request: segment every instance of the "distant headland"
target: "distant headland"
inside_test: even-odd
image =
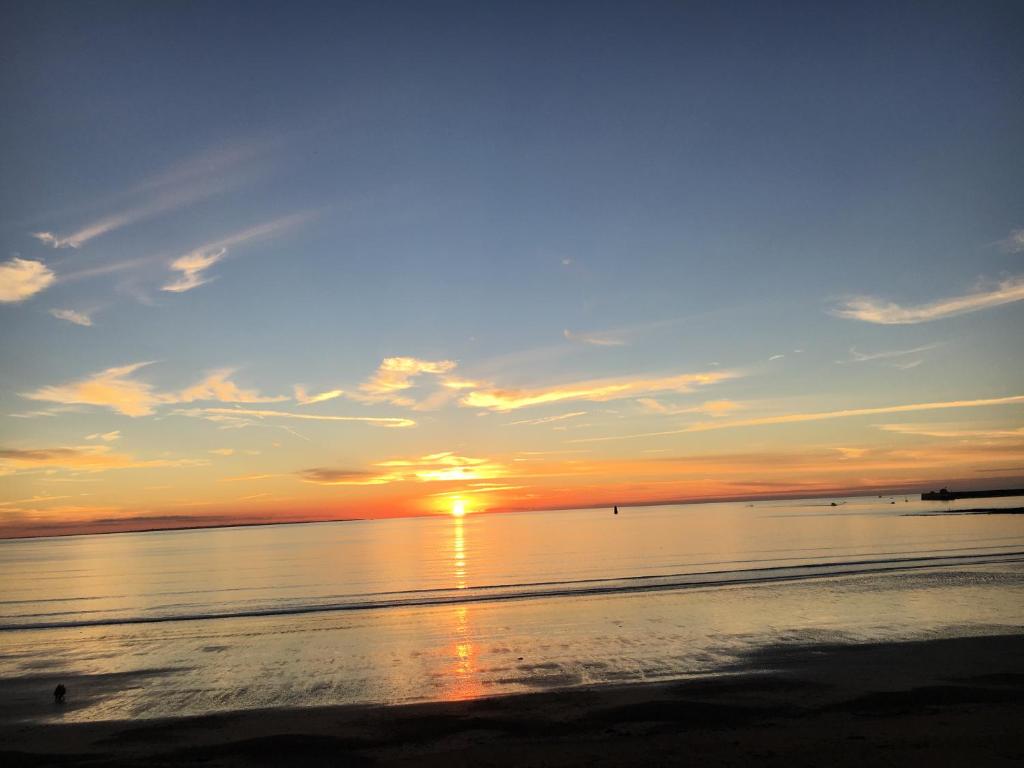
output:
[[[1016,496],[1024,496],[1024,489],[1000,489],[973,491],[951,491],[946,488],[943,488],[937,491],[932,491],[921,493],[921,500],[934,500],[947,501],[959,499],[976,498],[986,498]]]

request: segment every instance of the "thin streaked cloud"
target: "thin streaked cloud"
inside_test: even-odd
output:
[[[875,425],[875,427],[884,431],[904,435],[959,439],[979,439],[988,440],[1017,439],[1024,438],[1024,427],[1000,429],[988,429],[966,428],[954,425],[934,424],[923,424],[892,423]]]
[[[1014,276],[1004,280],[994,287],[918,305],[903,305],[868,296],[850,298],[831,312],[839,317],[886,325],[915,324],[928,322],[1016,302],[1024,299],[1024,276]]]
[[[160,195],[153,201],[144,205],[129,208],[97,219],[66,235],[62,235],[49,231],[32,232],[31,236],[43,244],[56,249],[72,248],[77,250],[93,239],[130,225],[185,206],[221,191],[222,185],[211,183],[207,183],[180,189]]]
[[[181,273],[175,280],[163,286],[162,291],[178,293],[185,292],[209,282],[214,279],[206,275],[206,271],[224,258],[228,253],[230,248],[246,243],[274,236],[305,221],[310,217],[310,213],[300,213],[283,217],[257,225],[201,246],[171,262],[170,270]]]
[[[920,354],[924,352],[932,350],[942,345],[941,341],[903,350],[885,350],[874,352],[862,352],[853,347],[849,349],[849,361],[836,361],[839,362],[866,362],[878,360],[887,360]]]
[[[509,422],[508,426],[521,425],[537,425],[561,421],[587,415],[588,411],[578,411],[568,413],[540,418],[521,420]]]
[[[254,156],[267,150],[266,143],[249,142],[235,147],[203,152],[162,173],[158,174],[123,191],[113,197],[144,201],[112,212],[84,224],[66,235],[51,231],[34,231],[31,236],[43,244],[56,249],[78,249],[94,239],[123,228],[190,205],[225,191],[239,183],[243,175],[251,170]]]
[[[311,421],[338,422],[362,422],[378,426],[398,428],[415,426],[416,422],[411,419],[400,417],[378,417],[327,415],[260,409],[230,408],[212,408],[180,409],[174,412],[180,415],[205,417],[210,416],[222,416],[230,418],[275,419],[289,419]]]
[[[865,416],[958,408],[990,407],[1024,403],[1024,394],[999,398],[922,403],[807,413],[794,413],[740,420],[701,422],[678,429],[635,434],[576,439],[568,442],[577,443],[600,442],[662,436],[725,429],[808,422]]]
[[[595,346],[625,346],[627,342],[622,332],[589,333],[585,332],[575,332],[565,329],[562,334],[566,340],[571,342]]]
[[[340,389],[336,389],[317,393],[310,393],[301,385],[297,385],[293,388],[294,398],[298,405],[309,405],[329,401],[345,395],[344,391]]]
[[[106,442],[112,442],[121,439],[121,432],[118,430],[114,430],[106,433],[96,433],[87,435],[85,439],[90,440],[102,440]]]
[[[466,406],[497,411],[508,411],[545,404],[577,400],[599,402],[632,397],[663,391],[690,392],[697,388],[711,385],[739,377],[739,373],[723,371],[682,374],[669,376],[604,379],[576,382],[545,388],[515,390],[505,389],[495,389],[472,391],[460,401]]]
[[[93,321],[88,313],[78,311],[69,309],[57,309],[55,308],[50,310],[50,314],[54,317],[76,325],[88,327],[93,325]]]
[[[696,413],[708,415],[715,417],[722,417],[746,407],[742,404],[729,400],[718,400],[706,401],[700,405],[694,406],[673,406],[667,405],[653,398],[639,398],[636,402],[650,412],[665,415],[691,414]]]

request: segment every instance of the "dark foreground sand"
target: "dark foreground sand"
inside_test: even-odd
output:
[[[1024,634],[864,646],[782,646],[759,651],[735,676],[673,683],[563,691],[462,702],[374,708],[356,707],[255,711],[159,721],[0,726],[0,763],[6,766],[237,765],[617,766],[702,765],[855,766],[975,766],[1020,765],[1024,760],[1024,638]]]

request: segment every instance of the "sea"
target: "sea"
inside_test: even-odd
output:
[[[466,515],[9,540],[0,542],[0,722],[140,719],[264,708],[447,701],[524,692],[733,674],[759,651],[774,645],[854,644],[1021,632],[1024,627],[1024,515],[970,513],[975,509],[1021,507],[1020,497],[930,503],[909,496],[859,497],[653,506],[557,511]],[[67,705],[54,707],[50,693],[58,681],[68,688]]]

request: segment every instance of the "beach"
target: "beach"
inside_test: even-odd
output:
[[[493,766],[646,765],[960,765],[993,766],[1018,764],[1024,756],[1024,633],[899,643],[765,647],[745,659],[730,674],[665,683],[590,687],[533,694],[388,707],[355,706],[254,710],[188,718],[60,724],[4,725],[0,730],[0,757],[7,766],[78,765],[204,765],[208,766],[318,764],[409,766],[489,765]]]
[[[972,503],[936,508],[929,502],[842,498],[838,509],[825,500],[628,509],[616,516],[587,509],[550,515],[487,515],[466,519],[382,521],[78,537],[3,543],[0,554],[7,592],[0,608],[0,758],[4,765],[537,765],[877,765],[1000,765],[1024,756],[1019,729],[1024,688],[1024,538],[1014,515],[955,514]],[[51,695],[58,683],[67,687],[67,700],[58,706]]]

